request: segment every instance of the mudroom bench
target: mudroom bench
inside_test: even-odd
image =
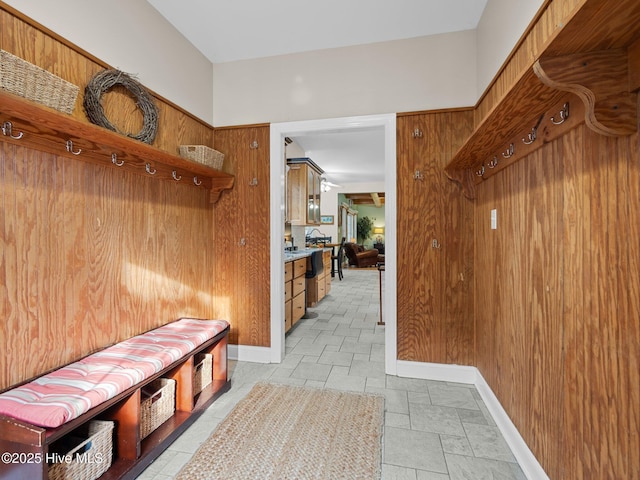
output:
[[[135,478],[199,417],[216,398],[231,387],[227,375],[227,340],[230,326],[227,321],[184,318],[119,343],[4,392],[0,396],[0,479],[104,479]]]

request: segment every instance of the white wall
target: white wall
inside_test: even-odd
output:
[[[281,122],[470,106],[475,104],[506,59],[545,0],[489,0],[476,30],[415,38],[360,46],[332,49],[253,60],[214,64],[214,126],[271,122]]]
[[[337,188],[333,188],[328,192],[321,194],[321,215],[334,215],[334,225],[322,225],[318,228],[325,234],[332,237],[333,242],[339,243],[340,239],[338,235],[338,218],[339,214],[338,193],[358,193],[381,192],[385,192],[385,186],[384,182],[375,182],[371,183],[360,183],[346,184]]]
[[[478,97],[476,86],[476,34],[474,30],[359,46],[331,49],[252,60],[214,64],[214,126],[272,122],[282,122],[423,110],[474,105]]]
[[[507,58],[545,0],[488,0],[487,4],[477,28],[477,91],[482,94]]]
[[[213,123],[213,77],[212,64],[145,0],[112,0],[106,1],[82,0],[7,0],[6,3],[105,62],[128,73],[136,74],[139,81],[146,87],[180,106],[208,123]]]

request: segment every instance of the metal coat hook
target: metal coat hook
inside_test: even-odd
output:
[[[484,175],[485,171],[485,167],[483,164],[480,169],[476,171],[476,175],[482,177]]]
[[[23,132],[20,132],[16,135],[13,134],[12,130],[13,126],[11,122],[9,121],[5,121],[2,126],[2,132],[4,135],[14,139],[19,139],[23,137]]]
[[[82,150],[80,149],[79,149],[76,151],[74,151],[73,141],[71,140],[67,140],[66,145],[66,150],[70,153],[74,155],[78,155],[80,154]]]
[[[250,182],[249,180],[249,185],[252,186],[256,186],[258,185],[258,181],[256,177],[254,177]]]
[[[180,181],[182,178],[182,176],[179,176],[176,171],[177,170],[173,170],[172,173],[172,178],[177,181]]]
[[[193,177],[193,181],[196,186],[200,186],[202,183],[202,181],[197,178],[199,177],[195,176]]]
[[[116,153],[112,153],[111,158],[112,163],[117,166],[120,167],[121,167],[125,164],[124,160],[122,160],[118,161]]]
[[[246,244],[246,240],[243,236],[243,239],[242,237],[238,243],[239,246],[245,246]]]
[[[424,180],[424,177],[421,171],[419,170],[415,170],[415,172],[413,175],[413,179],[416,180]]]
[[[412,133],[413,138],[422,138],[423,136],[423,132],[418,128],[416,128]]]
[[[563,105],[563,108],[559,113],[560,120],[555,120],[555,116],[550,119],[553,124],[558,125],[562,124],[565,120],[569,118],[569,104],[568,102]]]
[[[502,156],[505,158],[510,158],[514,153],[514,145],[515,144],[511,143],[506,151],[502,153]]]
[[[495,156],[487,163],[487,166],[491,169],[495,168],[498,164],[498,158],[499,157]]]
[[[436,249],[440,249],[441,248],[441,244],[439,243],[437,239],[434,238],[432,241],[432,248]]]
[[[527,134],[527,137],[522,137],[522,142],[527,145],[531,144],[536,140],[537,136],[537,127],[533,127],[530,133]]]
[[[257,149],[259,145],[257,141],[254,140],[250,145],[250,148],[253,149]]]
[[[150,174],[150,175],[154,175],[158,172],[157,171],[156,169],[153,169],[153,171],[150,163],[146,163],[145,168],[146,172]]]

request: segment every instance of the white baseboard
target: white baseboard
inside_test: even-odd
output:
[[[475,386],[495,422],[527,478],[531,480],[549,480],[548,476],[544,471],[542,467],[531,451],[486,381],[476,367],[404,361],[397,361],[397,375],[403,377],[416,378],[470,384]]]
[[[533,454],[493,392],[488,384],[479,371],[477,371],[477,378],[475,386],[506,441],[527,478],[531,480],[549,480],[549,478],[538,461]]]
[[[271,349],[268,347],[262,347],[228,344],[228,355],[229,359],[234,360],[258,363],[271,363]]]
[[[475,384],[477,373],[477,368],[475,367],[452,365],[431,363],[404,361],[397,361],[397,376],[404,377],[443,381],[470,384]]]

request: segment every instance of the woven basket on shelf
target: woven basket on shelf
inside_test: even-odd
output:
[[[141,401],[140,412],[140,438],[143,439],[146,437],[174,414],[175,408],[175,400],[176,380],[161,378],[151,382],[148,386],[143,389],[143,396],[147,396]]]
[[[59,77],[4,50],[0,50],[0,88],[6,90],[11,93],[70,115],[73,111],[79,90],[79,87]]]
[[[114,422],[93,420],[88,424],[88,438],[71,450],[60,452],[60,462],[50,464],[47,477],[51,480],[66,480],[73,479],[94,480],[101,476],[111,466],[113,455],[113,436]],[[50,457],[53,452],[49,452]]]
[[[200,354],[195,356],[194,361],[194,376],[193,391],[194,395],[199,393],[212,382],[212,374],[213,354]]]
[[[180,145],[179,148],[180,156],[187,159],[209,166],[215,169],[220,170],[222,167],[224,159],[224,154],[204,145]]]

